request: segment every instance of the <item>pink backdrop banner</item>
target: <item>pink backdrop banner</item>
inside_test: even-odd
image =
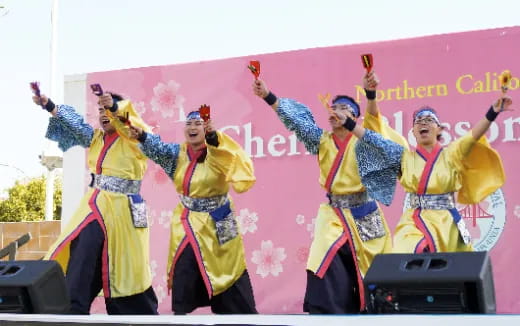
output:
[[[249,60],[260,60],[262,65],[261,77],[278,97],[290,97],[308,105],[322,128],[328,129],[327,113],[318,100],[318,93],[349,94],[358,100],[363,108],[367,105],[362,92],[361,80],[364,73],[360,58],[361,53],[373,53],[374,68],[381,80],[377,96],[380,108],[390,125],[406,136],[415,145],[411,131],[411,113],[422,105],[430,105],[436,109],[445,125],[444,145],[461,136],[483,116],[500,91],[498,76],[505,68],[520,75],[520,62],[515,56],[520,50],[520,27],[488,30],[365,44],[312,49],[179,65],[148,67],[88,74],[87,83],[97,83],[132,100],[141,115],[165,141],[183,142],[184,115],[204,103],[211,105],[213,122],[240,143],[253,158],[257,183],[249,192],[234,196],[245,245],[247,262],[259,313],[301,313],[306,280],[305,267],[319,203],[326,201],[325,192],[319,187],[317,162],[282,124],[270,107],[252,93],[253,76],[247,68]],[[520,313],[520,299],[517,293],[519,252],[517,234],[520,224],[519,164],[520,114],[518,110],[501,114],[488,133],[489,140],[502,156],[507,177],[504,187],[478,205],[460,207],[472,234],[475,249],[491,251],[498,308],[500,313]],[[154,276],[153,285],[160,301],[160,313],[169,313],[171,300],[166,290],[166,267],[171,211],[179,201],[172,183],[159,166],[150,161],[142,192],[149,205],[151,232],[151,266]],[[403,192],[400,186],[394,204],[384,210],[390,225],[394,229],[402,212]],[[97,109],[95,96],[87,92],[88,118],[96,126]],[[514,76],[509,94],[520,104],[519,90],[520,80]],[[102,305],[98,303],[93,311],[100,311]]]

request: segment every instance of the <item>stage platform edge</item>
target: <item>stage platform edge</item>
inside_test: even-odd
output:
[[[484,326],[520,325],[520,315],[197,315],[177,316],[171,315],[149,316],[138,316],[90,315],[86,316],[74,315],[50,315],[28,314],[0,314],[0,325],[4,326],[17,325],[101,325],[259,325],[302,326],[330,326],[355,324],[362,325],[409,326],[459,326],[463,325]]]

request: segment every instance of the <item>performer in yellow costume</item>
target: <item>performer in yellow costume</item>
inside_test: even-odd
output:
[[[478,203],[495,191],[504,183],[505,178],[500,156],[489,145],[484,134],[501,110],[508,110],[513,101],[503,94],[489,109],[485,118],[478,122],[472,130],[444,148],[439,144],[442,129],[440,120],[435,110],[429,107],[423,107],[413,114],[413,133],[419,146],[413,150],[407,150],[399,145],[384,139],[373,132],[362,133],[357,130],[361,139],[356,150],[363,184],[374,198],[390,202],[393,196],[395,178],[398,177],[401,184],[407,193],[408,198],[405,205],[405,210],[396,229],[394,237],[394,252],[406,253],[472,251],[470,236],[455,205],[455,192],[458,192],[457,202],[468,204]]]
[[[91,177],[90,187],[54,245],[50,249],[45,258],[56,260],[62,267],[65,273],[71,299],[71,312],[77,314],[88,314],[93,301],[102,288],[108,314],[157,314],[157,300],[151,285],[152,278],[149,263],[149,234],[145,206],[144,202],[139,194],[140,185],[147,166],[146,157],[140,150],[136,141],[128,137],[129,123],[123,123],[115,116],[121,116],[135,125],[148,129],[134,110],[131,103],[114,94],[106,94],[99,97],[99,119],[102,129],[93,129],[72,107],[65,105],[56,106],[46,96],[32,98],[36,103],[40,104],[53,115],[50,119],[46,137],[56,142],[64,152],[73,146],[78,145],[89,149],[87,159]]]
[[[333,100],[329,120],[333,131],[325,131],[317,126],[309,109],[304,105],[292,99],[278,98],[268,90],[264,82],[257,79],[253,85],[254,93],[265,100],[275,111],[288,130],[294,131],[297,137],[311,154],[317,155],[320,172],[319,182],[326,192],[329,202],[321,204],[318,212],[313,239],[307,264],[307,283],[303,310],[310,313],[355,313],[365,309],[364,292],[362,280],[375,255],[391,251],[391,235],[382,212],[374,200],[367,194],[359,176],[354,150],[357,142],[356,137],[342,125],[338,116],[349,116],[356,120],[360,114],[359,106],[351,97],[340,95]],[[382,122],[375,100],[375,89],[378,82],[374,73],[365,75],[363,82],[368,96],[367,115],[364,120],[364,125],[404,144],[404,139]]]
[[[192,312],[196,308],[209,305],[214,313],[252,314],[257,313],[252,289],[246,266],[243,242],[234,214],[233,202],[228,194],[231,185],[238,194],[249,190],[256,181],[251,160],[239,145],[230,137],[224,133],[213,130],[211,120],[203,121],[198,111],[188,113],[184,133],[187,140],[182,144],[162,142],[159,136],[144,132],[138,128],[134,128],[134,137],[140,141],[142,150],[148,157],[161,166],[172,180],[179,195],[180,201],[174,211],[171,223],[170,248],[168,259],[168,285],[172,290],[172,309],[175,314],[184,314]]]

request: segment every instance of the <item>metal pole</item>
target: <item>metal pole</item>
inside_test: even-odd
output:
[[[53,197],[54,191],[54,170],[56,169],[47,169],[46,184],[46,188],[45,209],[45,220],[48,221],[52,221],[53,219],[54,203]]]
[[[58,31],[57,27],[58,17],[58,9],[59,5],[58,0],[53,0],[51,12],[51,30],[50,53],[50,98],[55,98],[57,86],[56,73],[56,67],[57,39]],[[54,207],[53,203],[54,187],[54,168],[47,167],[46,191],[45,206],[45,221],[53,221],[53,213]],[[47,148],[51,147],[48,143]]]
[[[55,99],[57,87],[57,81],[56,74],[57,66],[56,68],[57,56],[57,47],[58,25],[58,18],[59,0],[53,0],[52,8],[51,13],[51,31],[50,54],[50,94],[49,94],[51,98]]]

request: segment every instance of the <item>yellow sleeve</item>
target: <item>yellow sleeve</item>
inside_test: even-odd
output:
[[[472,135],[470,131],[468,133],[452,142],[445,148],[449,156],[450,163],[452,163],[458,170],[462,170],[464,167],[463,162],[470,153],[471,153],[474,146],[477,142]]]
[[[489,144],[485,136],[481,137],[478,141],[474,140],[471,131],[465,135],[452,143],[447,148],[450,160],[462,174],[462,186],[458,194],[458,202],[465,204],[472,204],[480,202],[503,185],[505,181],[505,175],[501,159],[498,153]]]
[[[131,125],[143,129],[146,133],[151,133],[151,128],[142,120],[140,116],[134,108],[131,102],[127,100],[123,100],[118,102],[118,108],[116,112],[112,112],[109,110],[107,110],[107,115],[109,118],[111,123],[114,127],[120,136],[124,138],[133,142],[137,143],[138,141],[129,137],[129,126],[121,121],[118,117],[124,117],[128,116]]]
[[[376,115],[369,114],[369,113],[364,116],[363,123],[364,128],[375,131],[380,134],[385,138],[393,141],[397,143],[407,149],[409,148],[408,144],[405,138],[398,133],[387,124],[383,120],[382,116],[378,111],[378,114]]]
[[[245,192],[253,186],[256,180],[252,161],[239,144],[234,141],[231,137],[221,132],[217,131],[219,145],[216,147],[208,144],[207,146],[208,154],[206,158],[209,167],[218,171],[226,176],[226,182],[230,183],[235,191],[239,193]]]
[[[116,112],[111,112],[110,110],[106,110],[108,118],[110,119],[110,122],[114,127],[119,135],[121,137],[126,141],[132,143],[131,148],[137,156],[139,158],[143,157],[144,155],[138,146],[139,141],[130,137],[130,128],[127,124],[122,122],[118,117],[122,117],[124,118],[128,116],[131,125],[140,128],[147,133],[151,133],[151,128],[145,123],[137,112],[133,107],[132,103],[128,100],[124,100],[117,102],[118,108]]]

